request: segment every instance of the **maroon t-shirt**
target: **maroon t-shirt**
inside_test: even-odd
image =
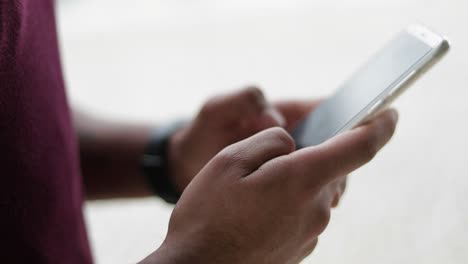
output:
[[[76,140],[72,126],[64,88],[57,42],[53,0],[0,0],[0,263],[92,263],[82,212],[82,191]]]

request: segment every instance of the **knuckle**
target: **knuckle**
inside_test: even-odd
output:
[[[209,117],[216,114],[217,110],[217,107],[219,99],[218,97],[214,97],[210,99],[201,107],[199,114],[199,116],[203,118],[205,117]]]
[[[235,156],[231,146],[228,146],[219,152],[215,157],[217,162],[223,164],[227,164],[231,163]]]
[[[228,169],[233,167],[238,166],[243,162],[245,161],[245,160],[239,151],[235,150],[232,146],[228,146],[218,153],[215,158],[216,162],[216,164],[222,168],[224,171],[224,169]]]
[[[295,173],[296,172],[292,170],[294,169],[291,159],[290,160],[287,156],[283,156],[285,157],[282,157],[275,159],[275,165],[278,171],[284,172],[285,173],[289,175],[291,175]]]
[[[247,88],[242,93],[246,100],[246,101],[255,106],[259,106],[264,105],[266,100],[264,95],[261,89],[255,86],[251,86]]]
[[[323,206],[319,206],[315,213],[315,219],[316,219],[315,223],[314,234],[320,235],[318,234],[320,234],[325,230],[329,223],[331,215],[329,206],[321,205]]]
[[[272,137],[274,141],[280,143],[278,144],[286,149],[291,150],[295,148],[295,142],[294,140],[288,132],[284,129],[280,127],[276,127],[268,129],[271,137]]]

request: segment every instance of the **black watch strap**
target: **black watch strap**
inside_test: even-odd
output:
[[[160,126],[153,134],[142,158],[142,169],[149,184],[154,193],[159,196],[168,203],[175,204],[180,199],[180,194],[176,189],[175,185],[172,181],[169,174],[169,165],[168,154],[169,140],[172,134],[183,126],[185,122],[174,122],[167,125]]]

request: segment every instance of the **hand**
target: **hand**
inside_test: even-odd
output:
[[[234,93],[215,97],[205,103],[198,115],[189,125],[181,129],[171,137],[169,150],[170,164],[170,173],[178,189],[181,193],[192,179],[209,160],[225,147],[248,137],[262,130],[276,126],[284,126],[290,131],[317,105],[317,101],[299,101],[283,102],[273,105],[269,104],[262,93],[258,88],[251,87]]]
[[[183,194],[172,214],[166,239],[158,250],[142,263],[298,263],[315,249],[318,237],[326,227],[329,221],[331,208],[336,192],[338,180],[371,160],[390,139],[393,134],[397,120],[397,114],[393,109],[384,112],[367,124],[339,135],[320,145],[295,151],[294,142],[287,132],[280,128],[271,128],[223,149],[201,170]]]

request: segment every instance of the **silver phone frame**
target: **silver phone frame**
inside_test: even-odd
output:
[[[449,49],[450,45],[447,39],[424,26],[414,24],[416,25],[410,25],[406,30],[406,32],[422,41],[432,47],[434,49],[423,57],[404,74],[391,85],[381,93],[378,97],[373,100],[346,124],[333,134],[333,136],[358,126],[368,121],[387,107],[416,81],[422,76],[446,54]]]

